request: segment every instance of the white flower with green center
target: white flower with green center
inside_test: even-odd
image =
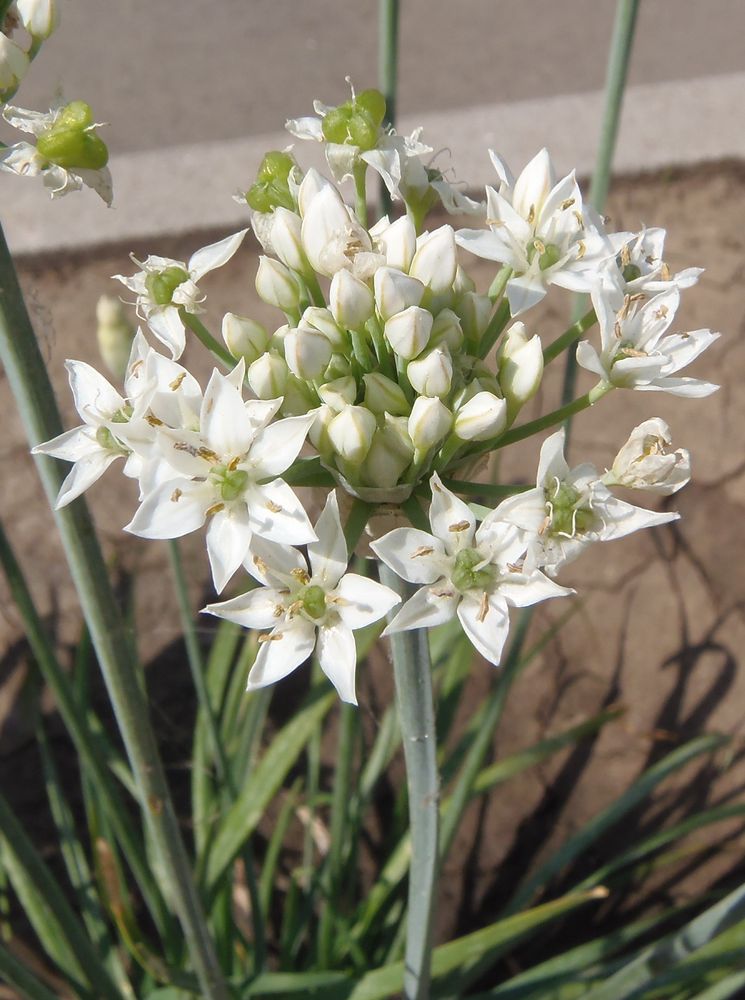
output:
[[[457,617],[470,641],[489,662],[498,665],[509,630],[509,608],[528,606],[552,597],[565,596],[573,592],[556,584],[537,569],[527,571],[523,565],[526,548],[525,536],[519,528],[500,519],[500,508],[492,511],[477,529],[475,517],[468,506],[443,486],[436,473],[431,479],[432,499],[429,515],[432,533],[413,528],[396,528],[370,545],[376,555],[404,580],[422,585],[397,614],[383,634],[391,634],[412,629],[433,627]]]
[[[643,300],[641,296],[625,296],[617,289],[597,285],[592,292],[592,300],[600,328],[601,348],[600,354],[587,340],[577,346],[577,361],[581,366],[598,375],[609,385],[645,391],[664,391],[678,396],[705,397],[717,390],[718,386],[708,382],[688,377],[676,377],[676,373],[693,361],[718,338],[720,334],[704,329],[683,333],[667,333],[679,305],[680,295],[678,288],[674,286],[648,300]]]
[[[643,228],[639,233],[618,233],[613,235],[613,241],[623,240],[616,257],[602,274],[602,281],[614,284],[622,293],[633,295],[642,292],[647,294],[665,291],[673,285],[682,290],[696,284],[704,269],[696,267],[686,268],[672,275],[663,257],[666,232],[663,228]]]
[[[132,451],[132,439],[144,441],[151,436],[151,430],[145,419],[148,405],[149,387],[139,363],[147,346],[142,336],[138,334],[134,341],[124,385],[124,397],[95,369],[82,361],[66,360],[66,366],[77,411],[83,420],[83,424],[33,448],[33,453],[47,455],[75,463],[62,485],[56,503],[57,509],[65,506],[96,482],[114,461],[123,458],[125,475],[136,478],[141,474],[140,457]]]
[[[13,127],[35,136],[36,144],[21,142],[0,150],[0,170],[28,177],[40,176],[45,187],[50,188],[51,198],[60,197],[71,191],[80,190],[84,184],[93,189],[110,207],[113,197],[112,179],[108,166],[108,149],[95,131],[102,123],[94,123],[91,109],[85,102],[75,101],[45,113],[7,105],[3,110],[3,118]]]
[[[543,568],[553,577],[564,564],[574,560],[591,542],[615,540],[643,528],[667,523],[680,517],[676,512],[656,512],[636,507],[613,496],[605,485],[592,464],[586,462],[570,470],[564,455],[565,433],[563,429],[548,437],[541,448],[536,488],[504,500],[497,509],[501,518],[513,524],[526,533],[527,545],[526,566]]]
[[[145,498],[126,530],[145,538],[177,538],[198,529],[208,521],[207,546],[214,584],[219,593],[244,559],[254,534],[279,542],[297,544],[313,541],[316,536],[305,511],[292,489],[280,477],[298,455],[314,418],[314,413],[273,421],[283,399],[243,401],[241,389],[244,367],[242,361],[228,377],[214,370],[202,400],[198,430],[161,426],[156,439],[164,469],[155,477],[159,483]]]
[[[261,630],[259,652],[248,678],[248,690],[265,687],[285,677],[303,663],[315,651],[321,667],[333,684],[342,700],[356,705],[355,682],[356,650],[353,632],[380,619],[401,600],[394,591],[363,576],[346,572],[348,557],[335,492],[331,492],[315,527],[317,541],[308,545],[308,562],[298,550],[256,538],[252,542],[245,566],[263,586],[224,603],[208,605],[204,610],[250,629]]]
[[[202,311],[200,307],[205,298],[196,285],[204,275],[228,262],[239,248],[248,230],[244,230],[195,252],[187,263],[173,259],[150,255],[143,263],[133,256],[131,260],[142,269],[132,276],[113,275],[119,281],[136,294],[137,314],[145,321],[152,332],[170,351],[173,359],[180,358],[185,346],[185,326],[180,314],[181,309],[188,313],[197,314]]]
[[[487,230],[464,229],[456,233],[457,243],[477,256],[499,262],[512,268],[514,274],[507,283],[506,292],[512,315],[516,316],[530,308],[545,296],[548,285],[555,284],[576,291],[588,291],[597,262],[613,254],[612,244],[602,235],[600,221],[582,201],[582,196],[573,172],[557,182],[549,154],[544,148],[527,165],[515,181],[505,163],[490,150],[490,156],[501,181],[499,192],[487,186]]]

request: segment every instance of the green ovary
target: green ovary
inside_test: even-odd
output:
[[[451,579],[454,586],[461,592],[476,589],[484,591],[489,589],[493,582],[493,568],[490,564],[476,569],[479,564],[484,562],[483,556],[475,549],[470,548],[461,550],[456,557]]]
[[[183,268],[176,266],[170,266],[159,272],[152,272],[148,274],[145,280],[146,289],[151,300],[158,305],[167,305],[171,303],[173,295],[177,287],[189,279],[189,275]]]
[[[323,617],[326,612],[326,597],[324,589],[317,585],[310,585],[303,588],[299,595],[299,599],[302,601],[303,609],[312,619],[317,620]]]
[[[219,490],[222,501],[229,502],[237,499],[244,493],[248,480],[248,473],[240,469],[231,470],[226,466],[215,466],[210,471],[209,478]]]
[[[547,505],[550,515],[550,526],[549,530],[552,535],[561,535],[573,537],[577,534],[582,534],[591,529],[595,520],[595,516],[590,508],[579,506],[582,497],[577,490],[566,484],[560,484],[554,492],[547,492]]]

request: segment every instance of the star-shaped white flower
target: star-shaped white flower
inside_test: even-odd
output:
[[[49,188],[52,198],[60,197],[72,191],[81,190],[84,184],[91,188],[110,206],[113,199],[113,183],[108,165],[97,169],[78,167],[64,167],[51,161],[40,153],[35,145],[24,141],[0,150],[0,170],[21,176],[32,177],[40,176],[45,187]],[[44,113],[7,105],[3,110],[3,118],[12,126],[39,138],[55,126],[65,109],[60,107]],[[82,131],[92,132],[103,123],[93,123]]]
[[[309,564],[299,551],[254,537],[246,566],[263,586],[228,601],[207,606],[206,611],[250,629],[261,629],[260,650],[248,678],[248,690],[264,687],[285,677],[304,662],[315,650],[321,667],[333,684],[343,701],[356,704],[355,683],[356,653],[353,631],[379,621],[400,599],[395,592],[379,583],[353,573],[346,573],[348,555],[339,515],[336,493],[332,491],[315,526],[317,541],[308,545]]]
[[[676,512],[656,512],[637,507],[613,497],[592,464],[586,463],[570,469],[564,456],[565,431],[561,429],[546,439],[541,449],[536,488],[504,500],[497,509],[500,517],[524,531],[527,545],[526,566],[542,567],[553,577],[564,564],[574,560],[590,543],[617,539],[640,529],[666,523],[679,518]]]
[[[502,160],[490,150],[490,156],[501,181],[499,192],[487,185],[487,230],[462,229],[455,235],[459,244],[477,256],[509,265],[514,272],[507,284],[506,291],[512,315],[516,316],[530,308],[543,298],[550,283],[577,291],[589,291],[591,275],[597,262],[614,253],[612,245],[602,232],[600,221],[588,206],[583,206],[582,197],[573,172],[557,182],[549,154],[544,148],[530,161],[516,180]]]
[[[642,301],[636,296],[624,296],[618,289],[597,283],[592,292],[592,300],[599,323],[601,343],[600,353],[586,340],[577,346],[577,360],[580,365],[598,375],[610,385],[646,391],[665,391],[678,396],[705,397],[719,388],[712,383],[687,377],[676,377],[676,373],[689,364],[719,338],[719,334],[703,329],[685,333],[667,334],[679,304],[680,292],[675,285],[650,299]]]
[[[191,314],[198,314],[205,297],[196,285],[204,275],[228,262],[239,248],[248,230],[244,230],[196,251],[187,262],[151,255],[143,262],[132,256],[131,260],[142,269],[132,276],[114,275],[113,277],[136,294],[137,313],[148,325],[153,334],[169,349],[174,360],[180,357],[185,347],[185,327],[180,315],[180,308]]]
[[[156,477],[160,483],[145,498],[126,530],[145,538],[177,538],[194,531],[208,521],[207,546],[214,584],[219,593],[245,558],[254,533],[274,541],[300,545],[316,538],[306,513],[294,492],[279,476],[295,461],[315,417],[314,413],[272,421],[283,399],[243,401],[241,388],[245,366],[242,361],[228,377],[215,370],[205,392],[200,411],[199,430],[161,427],[156,439],[162,461],[171,468],[170,475],[163,471]]]
[[[397,614],[384,633],[389,634],[412,629],[433,627],[458,617],[467,636],[479,652],[491,663],[498,665],[509,630],[509,606],[524,607],[550,598],[568,595],[571,591],[554,583],[536,568],[528,571],[522,566],[526,548],[525,536],[519,528],[500,519],[498,507],[477,528],[475,517],[468,506],[443,486],[436,473],[431,479],[432,499],[429,515],[432,533],[413,528],[396,528],[370,545],[376,555],[407,582],[422,585]]]
[[[688,288],[696,283],[703,270],[697,267],[690,267],[673,274],[663,259],[666,231],[661,228],[645,228],[637,233],[618,233],[611,236],[614,242],[622,241],[616,258],[609,261],[601,274],[603,283],[613,285],[623,294],[633,295],[638,293],[651,294],[667,290],[673,285],[680,289]]]

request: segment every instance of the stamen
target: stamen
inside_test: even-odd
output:
[[[177,502],[183,494],[182,489],[176,488],[173,492],[170,498],[171,502]]]
[[[575,203],[575,199],[573,196],[572,198],[568,198],[563,201],[560,206],[560,211],[564,211],[571,207]]]
[[[284,633],[279,633],[273,632],[271,633],[263,633],[258,636],[257,640],[259,643],[279,641],[284,637]]]
[[[209,507],[206,511],[205,516],[209,518],[213,516],[217,513],[225,509],[225,504],[221,502],[218,502]]]
[[[272,513],[279,513],[284,509],[273,501],[270,500],[265,503],[265,507]]]
[[[175,379],[169,383],[169,388],[173,391],[177,391],[180,387],[186,377],[187,373],[183,372]]]
[[[148,424],[153,427],[158,427],[163,426],[163,421],[151,414],[148,414],[145,418]],[[183,448],[179,448],[178,443],[174,446],[179,450],[184,450]]]
[[[410,558],[415,558],[432,554],[434,550],[432,546],[420,546],[411,554]]]
[[[470,522],[466,520],[464,520],[450,524],[447,531],[454,533],[461,532],[469,529],[471,526]]]
[[[489,606],[488,594],[485,590],[482,595],[477,619],[480,623],[484,621],[490,609]]]

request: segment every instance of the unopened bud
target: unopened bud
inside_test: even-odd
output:
[[[285,386],[283,402],[279,412],[283,416],[299,415],[306,414],[317,405],[317,401],[311,388],[303,381],[289,372]]]
[[[424,292],[424,285],[419,281],[394,268],[384,266],[377,269],[374,276],[374,287],[375,299],[378,311],[384,321],[411,306],[418,306],[422,299]]]
[[[462,406],[455,417],[454,432],[461,440],[482,441],[495,437],[503,431],[506,425],[507,417],[507,403],[490,392],[483,391],[478,393]]]
[[[690,480],[690,457],[687,450],[681,449],[674,452],[667,451],[672,442],[669,426],[659,418],[652,418],[636,427],[616,456],[610,473],[603,478],[608,485],[616,484],[639,490],[649,491],[670,495],[684,486]]]
[[[303,326],[309,326],[324,334],[335,351],[344,351],[347,347],[347,337],[337,324],[330,310],[324,307],[311,306],[306,308],[301,318]]]
[[[300,298],[300,290],[296,281],[288,268],[282,263],[269,257],[261,255],[255,281],[257,293],[263,301],[286,312],[296,309]]]
[[[478,345],[490,319],[492,308],[492,303],[488,296],[478,294],[474,292],[465,292],[456,304],[455,310],[460,318],[463,332],[467,340],[473,345]]]
[[[353,466],[360,466],[369,452],[377,425],[375,416],[364,407],[353,405],[347,407],[335,416],[328,425],[328,435],[335,452],[346,462]]]
[[[347,406],[355,403],[357,392],[357,384],[354,376],[345,376],[328,382],[318,387],[317,391],[320,399],[335,412],[339,412]]]
[[[439,398],[433,397],[420,396],[415,401],[408,422],[408,432],[415,447],[420,451],[424,452],[438,445],[450,432],[453,422],[453,416],[451,412],[442,402]]]
[[[56,0],[16,0],[16,8],[26,31],[30,34],[35,41],[42,41],[48,38],[57,27],[59,20],[59,14]]]
[[[528,339],[523,322],[517,322],[507,331],[497,356],[499,383],[502,393],[508,401],[511,411],[515,411],[529,400],[536,392],[541,382],[544,366],[542,345],[538,334]]]
[[[311,381],[321,377],[330,361],[332,353],[332,348],[327,338],[320,332],[310,327],[300,327],[289,332],[284,339],[285,359],[290,370],[299,378]]]
[[[430,288],[433,294],[441,295],[451,290],[455,276],[457,263],[454,232],[451,226],[445,225],[431,233],[424,234],[417,240],[417,249],[409,269],[410,276],[417,278]]]
[[[307,271],[309,266],[303,247],[301,236],[302,220],[298,214],[283,207],[277,207],[273,213],[270,234],[271,245],[279,260],[288,267],[302,274]]]
[[[23,78],[28,68],[29,62],[28,57],[20,47],[0,31],[0,95],[5,91],[15,90]]]
[[[254,320],[231,313],[226,313],[222,322],[222,336],[228,350],[236,360],[244,358],[248,366],[266,351],[269,345],[270,335],[264,326]]]
[[[247,380],[252,390],[259,399],[275,399],[284,394],[288,375],[288,367],[284,359],[275,353],[267,352],[261,356],[248,367]]]
[[[397,484],[402,474],[411,462],[414,455],[414,449],[408,434],[406,417],[387,417],[383,426],[376,430],[370,449],[361,470],[361,478],[371,486],[383,488],[389,488]]]
[[[453,310],[447,308],[440,310],[434,320],[430,341],[430,346],[446,346],[452,352],[458,351],[463,343],[463,333],[459,318]]]
[[[453,366],[451,357],[447,347],[437,347],[426,352],[410,362],[407,367],[407,376],[414,390],[421,395],[433,397],[443,397],[449,392],[453,374]]]
[[[365,406],[373,412],[377,414],[389,413],[393,415],[404,416],[408,414],[410,408],[406,396],[400,386],[392,380],[378,372],[363,375],[365,386],[365,394],[364,398]]]
[[[426,347],[432,330],[433,318],[431,313],[417,306],[411,306],[389,318],[385,325],[385,336],[395,353],[406,360],[410,360],[416,357]]]
[[[310,168],[303,178],[298,190],[298,206],[301,216],[305,216],[308,207],[315,196],[325,187],[331,186],[331,182],[318,171],[314,168]]]
[[[126,372],[135,332],[119,299],[108,295],[101,295],[96,306],[98,352],[109,370],[117,379],[123,379]]]
[[[308,438],[311,443],[322,456],[327,460],[331,458],[333,449],[328,433],[328,428],[330,423],[336,415],[336,411],[327,404],[323,404],[315,410],[315,419],[308,433]]]
[[[329,300],[330,308],[334,318],[339,325],[350,330],[359,330],[374,313],[374,297],[372,291],[367,284],[344,268],[336,273],[331,282],[329,294]]]
[[[415,227],[412,221],[408,216],[404,215],[387,227],[378,237],[378,244],[385,255],[387,265],[404,272],[408,272],[416,250],[417,240]]]

